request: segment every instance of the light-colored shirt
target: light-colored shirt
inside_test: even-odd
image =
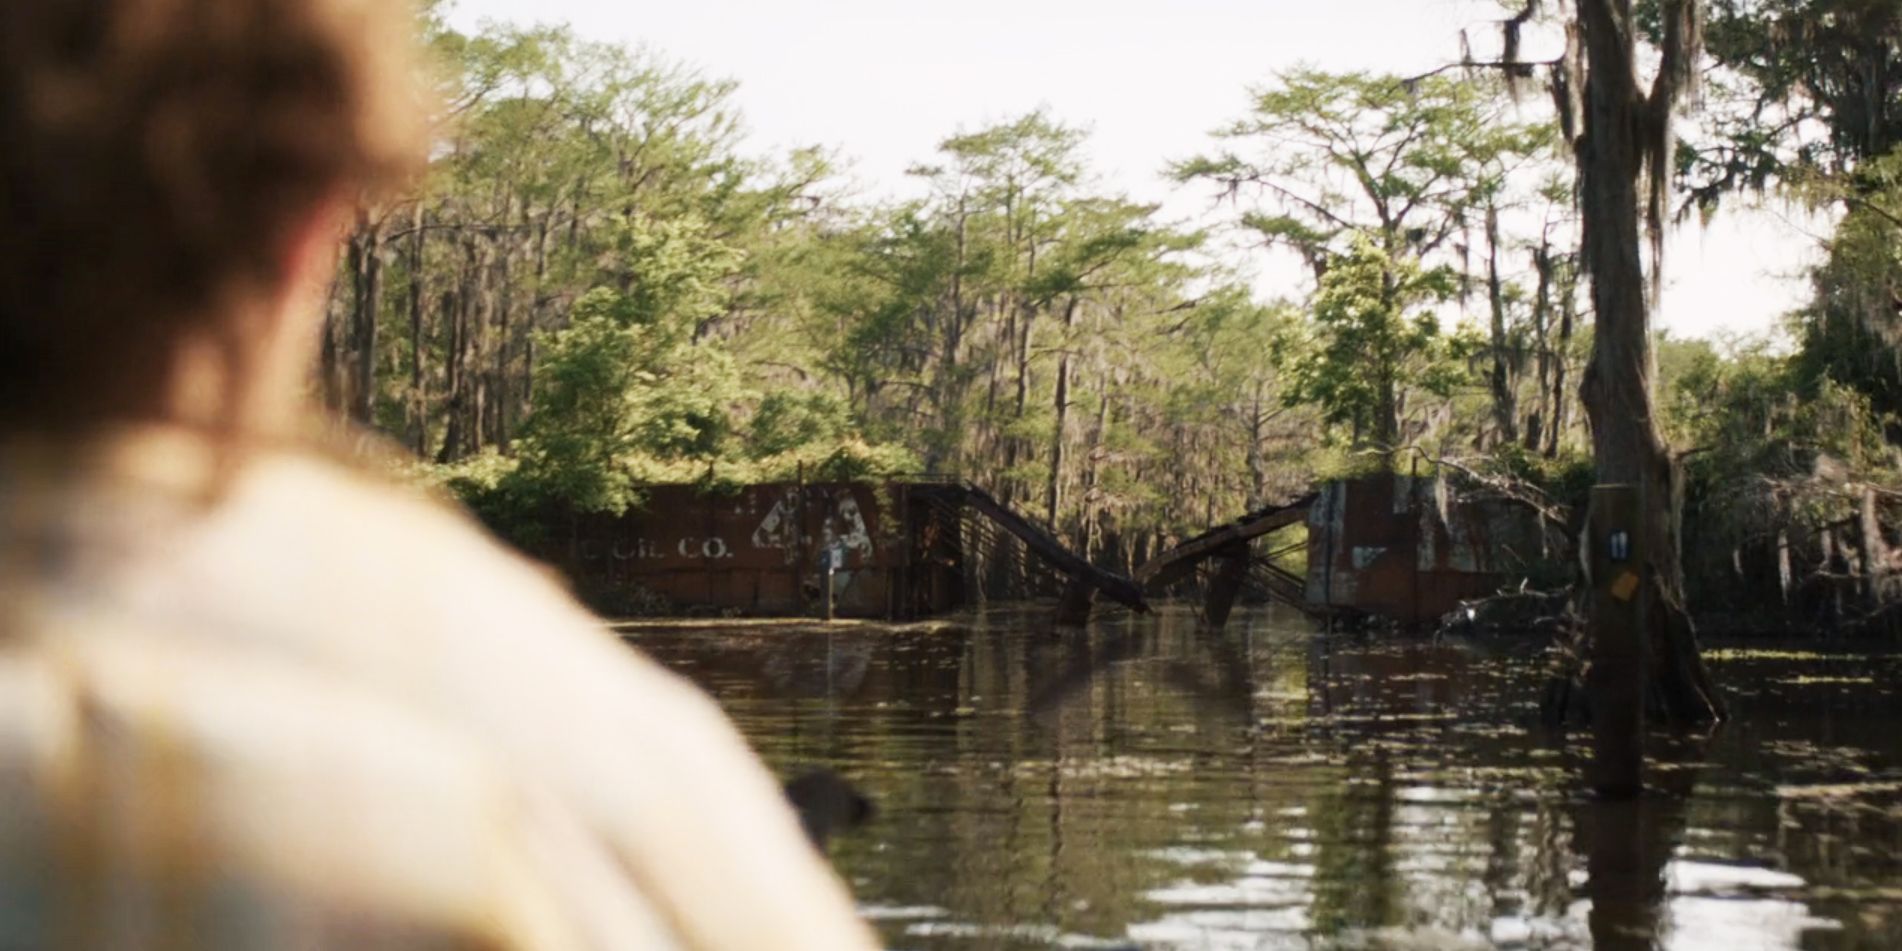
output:
[[[147,431],[57,450],[21,445],[0,452],[0,947],[322,947],[851,949],[875,946],[842,885],[805,839],[774,781],[707,697],[619,642],[542,571],[506,551],[454,509],[345,466],[293,451],[251,455],[208,502],[202,490],[217,464],[206,442],[187,435]]]

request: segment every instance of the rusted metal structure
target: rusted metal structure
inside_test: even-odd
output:
[[[564,515],[549,519],[531,552],[566,574],[589,603],[609,614],[720,613],[766,616],[814,616],[829,594],[841,617],[911,619],[949,612],[984,597],[995,573],[979,567],[1005,565],[1013,577],[1042,579],[1012,586],[999,597],[1058,596],[1058,624],[1082,624],[1097,598],[1146,612],[1145,592],[1165,591],[1201,573],[1206,621],[1219,628],[1245,590],[1314,615],[1366,614],[1412,624],[1434,622],[1467,601],[1493,594],[1535,562],[1564,550],[1564,541],[1521,504],[1482,495],[1457,498],[1443,481],[1398,474],[1380,474],[1326,485],[1314,494],[1261,509],[1184,541],[1140,566],[1132,579],[1094,566],[1043,529],[978,487],[958,482],[768,484],[717,495],[686,486],[655,487],[642,508],[622,516]],[[1305,523],[1309,537],[1287,552],[1256,553],[1256,541],[1278,530]],[[1306,577],[1281,568],[1274,560],[1306,547]]]
[[[816,614],[830,586],[831,601],[838,616],[909,619],[947,612],[965,605],[979,583],[969,569],[972,558],[1009,537],[1068,589],[1101,596],[1139,611],[1147,610],[1140,589],[1125,577],[1094,567],[1035,525],[975,486],[954,482],[757,484],[722,495],[684,485],[651,488],[644,505],[622,516],[568,514],[554,519],[530,552],[564,573],[595,608],[616,615],[690,612],[794,616]]]
[[[685,612],[791,615],[810,613],[822,598],[822,556],[836,554],[839,566],[831,575],[836,610],[843,616],[905,618],[951,609],[963,602],[962,548],[957,520],[945,516],[927,499],[915,498],[909,485],[826,484],[756,484],[729,494],[704,492],[692,486],[659,486],[649,489],[643,505],[621,516],[581,514],[556,520],[533,553],[564,573],[596,609],[619,615]]]
[[[1307,602],[1319,610],[1383,616],[1406,624],[1430,623],[1457,609],[1461,602],[1489,596],[1525,573],[1528,566],[1565,550],[1565,539],[1525,506],[1508,499],[1477,495],[1457,496],[1445,481],[1394,473],[1383,473],[1324,485],[1309,511]]]
[[[1456,495],[1445,481],[1389,472],[1327,484],[1314,494],[1252,512],[1178,544],[1137,568],[1134,578],[1150,592],[1163,590],[1201,574],[1205,623],[1222,627],[1241,593],[1251,587],[1266,598],[1316,616],[1356,615],[1379,616],[1409,625],[1431,623],[1458,608],[1461,602],[1491,595],[1525,573],[1528,566],[1566,550],[1565,538],[1519,502],[1482,494]],[[1305,579],[1274,564],[1275,552],[1265,556],[1253,552],[1255,541],[1281,528],[1306,524],[1305,550],[1308,568]]]
[[[1304,522],[1317,496],[1311,495],[1282,504],[1268,506],[1191,538],[1154,557],[1137,568],[1134,579],[1147,590],[1160,590],[1191,577],[1205,563],[1213,562],[1215,570],[1205,589],[1204,621],[1212,627],[1224,626],[1235,602],[1252,577],[1271,600],[1307,610],[1301,580],[1277,566],[1270,558],[1256,559],[1251,548],[1256,540],[1282,528]]]

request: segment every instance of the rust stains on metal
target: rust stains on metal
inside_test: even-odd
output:
[[[638,614],[687,611],[782,615],[806,614],[822,597],[824,555],[831,552],[840,560],[830,579],[839,613],[843,616],[908,618],[950,609],[962,601],[961,543],[956,519],[914,497],[911,485],[773,484],[745,487],[732,494],[707,494],[687,485],[652,488],[643,507],[621,516],[573,515],[534,552],[570,577],[584,597],[609,614]]]
[[[1505,499],[1455,497],[1444,481],[1397,474],[1379,474],[1325,485],[1309,511],[1307,600],[1317,607],[1387,617],[1408,624],[1428,623],[1455,610],[1462,601],[1486,597],[1521,574],[1527,565],[1563,544],[1551,538],[1536,515]]]
[[[966,549],[978,518],[1022,539],[1028,551],[1070,581],[1073,599],[1087,605],[1086,590],[1143,610],[1139,583],[1090,565],[1035,526],[969,485],[950,483],[756,485],[728,494],[708,494],[687,486],[656,487],[642,509],[619,517],[574,515],[555,520],[534,553],[563,571],[598,609],[611,614],[708,613],[791,616],[812,614],[823,599],[827,558],[838,558],[831,582],[838,614],[845,617],[913,619],[962,607],[967,593]],[[1199,536],[1143,566],[1137,576],[1156,588],[1210,557],[1227,554],[1274,529],[1306,520],[1309,531],[1305,607],[1385,616],[1409,624],[1430,622],[1522,575],[1527,565],[1559,548],[1534,514],[1505,499],[1452,496],[1442,480],[1382,474],[1325,485],[1315,496],[1263,510]]]
[[[619,516],[566,514],[549,518],[541,543],[527,547],[572,579],[582,597],[603,613],[626,616],[695,613],[795,616],[812,614],[825,599],[827,579],[838,616],[910,620],[962,607],[969,586],[967,553],[995,543],[999,532],[1015,537],[1036,560],[1085,595],[1074,599],[1084,608],[1097,593],[1139,612],[1147,609],[1140,588],[1128,578],[1092,565],[1044,530],[974,486],[962,482],[765,484],[716,495],[687,486],[653,487],[642,509]]]

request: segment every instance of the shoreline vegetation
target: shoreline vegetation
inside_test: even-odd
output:
[[[1189,226],[1096,182],[1086,132],[1042,111],[948,134],[912,171],[920,198],[879,202],[851,195],[828,151],[748,152],[729,83],[646,50],[584,40],[563,27],[451,29],[435,9],[425,27],[440,66],[438,133],[429,172],[411,197],[359,212],[327,309],[320,384],[333,409],[404,444],[418,459],[410,474],[456,495],[506,537],[549,510],[625,513],[656,483],[724,487],[795,480],[880,481],[920,473],[973,479],[1096,563],[1127,568],[1174,541],[1322,481],[1425,457],[1455,485],[1536,495],[1578,523],[1594,476],[1589,421],[1578,394],[1598,342],[1577,167],[1566,116],[1518,87],[1545,68],[1451,70],[1421,78],[1294,69],[1262,77],[1246,111],[1206,140],[1169,144],[1179,187],[1221,199],[1210,221]],[[1902,599],[1902,418],[1902,267],[1891,250],[1902,236],[1902,79],[1889,80],[1878,116],[1853,115],[1843,86],[1861,52],[1830,60],[1785,37],[1828,12],[1870,35],[1902,37],[1898,16],[1811,0],[1792,13],[1713,3],[1704,54],[1721,92],[1679,130],[1667,210],[1713,213],[1734,196],[1763,192],[1837,213],[1810,305],[1789,316],[1784,340],[1651,336],[1656,420],[1682,499],[1683,590],[1691,612],[1711,631],[1893,633]],[[1247,256],[1272,248],[1306,262],[1312,280],[1267,300],[1246,279]],[[1751,109],[1810,118],[1767,135],[1745,120]],[[1563,585],[1570,559],[1556,559],[1527,582]]]

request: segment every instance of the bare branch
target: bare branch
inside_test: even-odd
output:
[[[1495,61],[1450,63],[1418,75],[1400,79],[1397,84],[1410,92],[1425,80],[1453,71],[1496,70],[1503,72],[1510,78],[1531,78],[1539,68],[1551,68],[1561,65],[1562,60],[1522,61],[1503,59]]]

